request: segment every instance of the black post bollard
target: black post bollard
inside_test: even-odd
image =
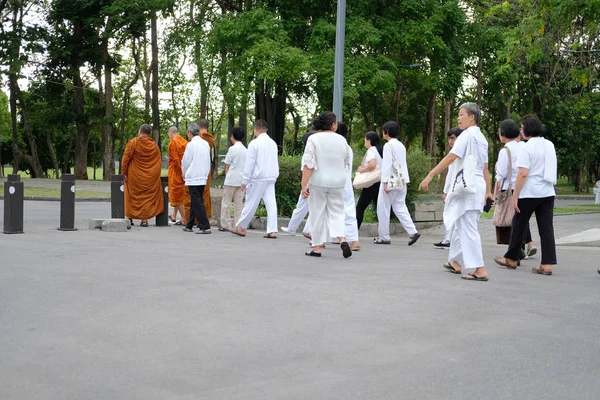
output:
[[[162,186],[164,203],[164,207],[163,212],[156,216],[156,226],[169,226],[168,222],[169,208],[168,185],[168,177],[161,177],[161,182]]]
[[[71,174],[62,174],[61,191],[60,220],[60,225],[58,230],[65,231],[75,231],[75,194],[76,190],[75,175]]]
[[[117,218],[121,219],[125,218],[124,207],[124,179],[123,175],[112,175],[111,180],[111,218]]]
[[[4,225],[3,232],[6,234],[23,234],[24,204],[24,184],[20,180],[20,176],[16,174],[9,174],[4,186]]]

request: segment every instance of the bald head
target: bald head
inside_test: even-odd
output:
[[[169,128],[168,133],[169,138],[172,139],[177,136],[179,135],[179,131],[177,127],[175,126],[173,126]]]

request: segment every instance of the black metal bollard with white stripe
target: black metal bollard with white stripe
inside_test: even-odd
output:
[[[63,174],[61,184],[61,194],[60,217],[60,225],[58,230],[65,231],[75,231],[75,196],[76,188],[75,175],[71,174]]]
[[[111,218],[115,219],[116,218],[122,219],[125,218],[124,209],[124,175],[112,175],[111,180]]]
[[[4,185],[4,223],[3,232],[6,234],[20,234],[24,233],[23,229],[24,211],[24,183],[20,181],[20,176],[16,174],[9,174]]]
[[[156,222],[156,226],[169,226],[168,222],[169,222],[168,216],[169,214],[169,208],[168,185],[168,177],[161,177],[161,183],[162,191],[164,202],[164,207],[163,212],[157,215],[155,220]]]

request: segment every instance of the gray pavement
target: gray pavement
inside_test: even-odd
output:
[[[600,399],[600,278],[595,271],[600,265],[600,248],[565,246],[558,249],[559,264],[551,277],[530,274],[540,258],[524,261],[522,267],[513,272],[490,265],[493,256],[502,254],[504,247],[495,245],[490,219],[480,223],[490,282],[466,282],[440,268],[448,253],[430,246],[441,238],[441,228],[429,229],[415,246],[407,247],[406,236],[394,236],[392,246],[376,246],[363,237],[362,250],[345,261],[336,246],[328,246],[320,260],[302,255],[308,248],[303,237],[282,236],[276,240],[262,240],[262,232],[250,232],[245,239],[216,231],[210,236],[187,234],[177,228],[135,227],[125,234],[86,230],[88,218],[108,216],[109,203],[77,203],[77,232],[58,232],[58,202],[26,202],[25,235],[0,235],[0,399],[522,399]],[[600,214],[555,217],[557,238],[600,226]]]

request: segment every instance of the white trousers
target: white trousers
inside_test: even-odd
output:
[[[246,189],[246,200],[239,220],[236,225],[237,226],[246,229],[252,220],[262,198],[267,212],[267,233],[275,233],[278,231],[277,224],[277,209],[275,193],[275,182],[249,182]]]
[[[344,236],[348,242],[359,241],[359,234],[356,217],[356,209],[353,189],[347,187],[344,191]],[[310,216],[305,225],[303,231],[305,233],[310,233],[311,229]],[[331,237],[331,239],[337,239],[337,237]]]
[[[301,223],[304,219],[308,213],[309,209],[308,203],[308,199],[303,197],[301,193],[288,225],[288,229],[292,232],[295,232],[299,227]]]
[[[310,216],[312,241],[313,245],[321,245],[328,241],[330,237],[336,238],[345,236],[344,230],[345,226],[344,201],[344,188],[327,188],[309,185],[310,195],[308,199]]]
[[[476,268],[484,266],[482,250],[481,239],[478,229],[478,223],[480,212],[476,210],[468,210],[455,222],[453,229],[451,229],[451,241],[448,260],[450,262],[455,261],[462,265],[463,270],[472,270]]]
[[[378,231],[378,235],[381,240],[390,240],[390,210],[391,208],[405,230],[410,236],[418,232],[411,218],[405,203],[405,200],[407,192],[406,188],[402,190],[395,190],[385,193],[384,188],[384,184],[381,183],[377,203]]]

